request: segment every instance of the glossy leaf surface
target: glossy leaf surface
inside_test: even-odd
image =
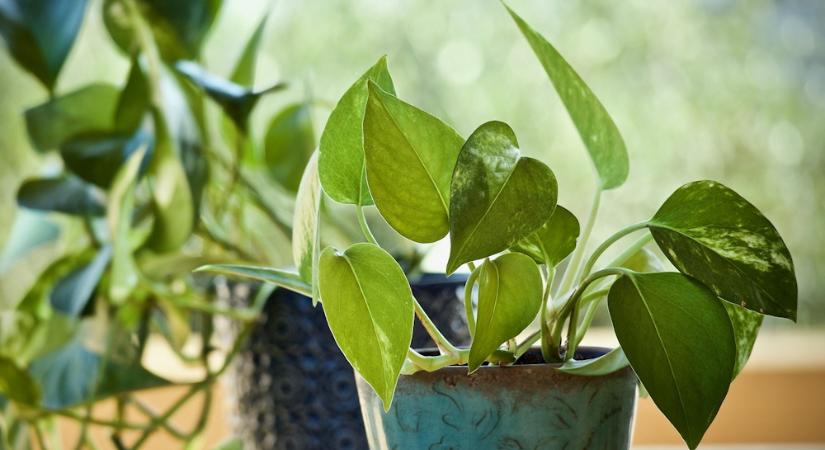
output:
[[[384,403],[385,410],[389,409],[398,378],[412,339],[414,301],[406,276],[393,258],[381,248],[372,244],[361,243],[350,246],[344,253],[329,247],[321,253],[319,280],[324,312],[331,331],[340,349],[354,368],[373,388]]]
[[[797,283],[790,253],[776,229],[753,205],[729,188],[715,181],[697,181],[685,185],[676,190],[664,203],[649,222],[649,228],[656,242],[673,265],[682,272],[697,279],[709,287],[719,296],[726,300],[757,312],[795,320],[797,309]]]
[[[265,267],[243,265],[223,264],[204,265],[195,270],[197,272],[210,272],[233,277],[243,278],[270,283],[309,297],[312,297],[312,287],[305,281],[301,277],[299,273]]]
[[[736,343],[736,361],[733,376],[735,378],[739,374],[746,364],[751,354],[763,321],[763,316],[750,310],[728,302],[723,302],[732,324]]]
[[[329,117],[320,139],[319,174],[325,193],[339,203],[369,205],[372,201],[365,178],[363,125],[368,95],[368,81],[374,82],[383,90],[391,94],[395,94],[394,86],[387,68],[386,57],[382,57],[378,62],[364,73],[343,95]]]
[[[549,263],[550,267],[554,267],[570,254],[575,249],[580,230],[579,222],[571,212],[562,206],[557,205],[550,219],[536,231],[516,243],[512,250],[520,252],[532,257],[536,262],[542,264]]]
[[[105,210],[103,193],[98,189],[73,176],[61,176],[63,177],[32,179],[24,181],[17,192],[17,201],[20,206],[36,210],[57,212],[75,215],[96,216],[103,215]]]
[[[656,404],[674,426],[691,448],[696,448],[713,420],[727,393],[733,372],[736,352],[733,330],[722,302],[706,287],[697,281],[678,273],[645,274],[630,272],[614,282],[608,296],[608,307],[617,337],[634,370]]]
[[[486,261],[481,267],[478,282],[478,308],[475,331],[470,350],[468,366],[470,372],[475,371],[491,353],[507,340],[516,336],[534,320],[540,308],[542,299],[542,278],[538,267],[530,257],[519,253],[507,253],[493,260]]]
[[[629,362],[621,347],[618,347],[599,357],[586,360],[580,360],[570,359],[563,363],[558,369],[563,372],[583,376],[600,376],[609,374],[628,366]]]
[[[449,126],[437,118],[384,92],[374,82],[369,82],[367,103],[363,126],[367,181],[374,203],[385,220],[402,235],[413,241],[425,243],[433,242],[445,236],[449,230],[450,185],[456,160],[464,140]]]
[[[311,158],[305,169],[298,191],[294,213],[292,233],[292,249],[294,262],[302,279],[313,286],[313,304],[317,304],[319,298],[317,290],[318,283],[317,276],[318,261],[320,254],[320,205],[322,193],[318,173],[318,155],[316,151]]]
[[[627,151],[622,137],[612,119],[596,96],[570,65],[552,45],[512,10],[508,7],[508,11],[533,50],[566,108],[589,154],[598,175],[601,189],[611,189],[622,185],[628,176],[629,166]]]
[[[113,117],[117,106],[119,91],[113,86],[108,84],[96,83],[54,98],[45,103],[26,110],[25,115],[27,131],[34,147],[39,151],[43,152],[56,148],[69,138],[82,132],[110,129],[113,123]]]
[[[446,273],[453,273],[461,264],[483,258],[504,250],[535,231],[550,219],[556,206],[557,194],[557,182],[554,174],[546,165],[535,159],[520,156],[517,139],[513,131],[507,124],[500,122],[489,122],[480,126],[466,141],[459,154],[451,184],[450,223],[451,250]]]
[[[2,0],[0,4],[0,32],[11,54],[21,66],[38,78],[49,91],[53,91],[55,82],[73,44],[82,23],[87,4],[86,0]]]
[[[288,106],[278,113],[269,124],[264,141],[264,156],[269,174],[284,187],[294,193],[298,188],[304,168],[307,164],[316,146],[310,105],[306,103],[296,103]]]

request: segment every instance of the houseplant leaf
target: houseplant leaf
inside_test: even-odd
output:
[[[373,244],[361,243],[350,246],[344,253],[329,247],[321,253],[319,278],[321,298],[324,302],[323,310],[335,340],[347,359],[355,369],[373,388],[384,404],[385,410],[389,409],[398,378],[412,339],[414,309],[412,293],[405,275],[392,256]]]
[[[67,344],[33,361],[29,369],[32,376],[40,386],[43,394],[42,398],[43,406],[48,409],[61,409],[84,402],[90,399],[93,394],[95,384],[98,378],[98,372],[100,361],[100,357],[84,347],[78,339],[73,339]]]
[[[609,374],[628,366],[629,362],[621,347],[618,347],[597,358],[582,360],[568,359],[557,369],[563,372],[583,376],[600,376]]]
[[[86,7],[86,0],[67,1],[55,0],[5,0],[0,3],[0,34],[5,40],[10,53],[20,65],[36,77],[52,93],[56,79],[73,44],[82,23]]]
[[[733,374],[734,379],[739,374],[746,364],[750,356],[763,321],[763,316],[760,314],[732,303],[723,302],[732,324],[736,343],[736,361]]]
[[[310,105],[306,103],[296,103],[288,106],[282,110],[272,119],[267,130],[264,141],[264,158],[266,162],[269,174],[285,188],[292,192],[296,191],[301,180],[302,171],[307,164],[316,146]]]
[[[141,61],[137,56],[133,56],[130,69],[126,83],[119,95],[117,105],[115,112],[115,123],[118,130],[127,132],[131,132],[140,126],[143,121],[150,106],[151,98],[148,83],[144,74],[144,70],[141,65]]]
[[[535,319],[542,302],[542,279],[538,267],[530,257],[519,253],[507,253],[493,260],[486,261],[481,267],[478,282],[478,309],[475,329],[469,355],[468,368],[470,372],[475,371],[491,353],[507,340],[516,336]]]
[[[110,129],[113,123],[113,117],[116,109],[119,93],[118,89],[112,85],[101,83],[94,83],[64,95],[53,98],[42,104],[31,108],[25,111],[25,117],[28,134],[36,150],[43,152],[56,148],[67,139],[81,132]]]
[[[16,402],[26,405],[34,406],[38,404],[40,400],[41,394],[38,387],[26,371],[19,367],[12,359],[0,355],[0,394]]]
[[[629,163],[626,148],[618,129],[600,101],[581,78],[554,47],[511,9],[505,5],[509,13],[535,53],[567,110],[589,154],[598,175],[600,188],[606,190],[618,187],[623,184],[627,177],[629,169]]]
[[[230,76],[230,81],[243,86],[254,86],[255,70],[257,57],[262,36],[269,16],[268,10],[266,14],[261,20],[245,45],[234,67]]]
[[[733,372],[736,352],[733,330],[722,302],[706,287],[697,281],[678,273],[661,273],[643,274],[628,271],[613,283],[608,296],[608,305],[617,338],[632,367],[656,404],[682,436],[690,448],[695,448],[714,418],[727,393]]]
[[[135,152],[118,172],[112,185],[107,212],[107,221],[110,235],[112,239],[113,252],[109,293],[110,300],[115,304],[122,302],[134,289],[138,283],[138,271],[132,253],[129,236],[131,231],[132,219],[135,203],[135,192],[139,170],[145,154],[145,146]]]
[[[313,295],[312,290],[312,286],[302,279],[299,273],[264,267],[242,265],[222,264],[200,266],[195,272],[210,272],[235,277],[245,278],[273,284],[309,297]]]
[[[512,129],[505,123],[493,121],[481,125],[467,140],[459,154],[451,184],[450,223],[451,250],[446,272],[451,273],[464,263],[483,258],[504,250],[536,230],[549,220],[556,206],[557,194],[557,183],[553,172],[540,161],[527,157],[521,157],[516,137]]]
[[[386,57],[382,57],[378,62],[364,73],[343,95],[331,113],[320,138],[319,173],[324,192],[339,203],[368,205],[373,203],[365,179],[363,137],[363,125],[368,95],[367,81],[372,81],[388,93],[395,95],[394,85],[387,68]]]
[[[374,202],[380,213],[391,226],[402,235],[413,241],[425,243],[436,241],[445,236],[449,230],[450,184],[457,157],[464,140],[449,126],[437,118],[384,92],[373,82],[369,80],[367,102],[363,124],[363,140],[368,186]]]
[[[20,187],[17,194],[17,202],[22,207],[36,210],[56,212],[75,215],[88,216],[96,216],[103,215],[105,211],[104,203],[105,199],[103,193],[95,187],[73,176],[61,176],[53,178],[30,179],[23,182]]]
[[[317,304],[319,298],[317,289],[318,285],[317,275],[318,261],[320,254],[320,209],[322,192],[318,175],[318,153],[315,151],[306,167],[297,193],[292,232],[292,248],[294,262],[302,279],[313,287],[312,294],[313,304]]]
[[[101,248],[90,262],[74,269],[68,275],[57,282],[50,295],[50,300],[53,308],[57,311],[72,316],[78,316],[83,310],[97,288],[101,278],[111,259],[113,249],[108,245]]]
[[[681,186],[667,199],[647,225],[659,247],[678,270],[701,281],[723,299],[760,313],[796,320],[797,306],[797,285],[791,255],[776,229],[752,204],[724,185],[713,181],[697,181]]]
[[[131,155],[141,147],[148,148],[152,143],[152,135],[145,130],[140,129],[133,133],[112,132],[108,131],[100,132],[82,133],[67,140],[60,147],[61,156],[67,169],[82,179],[104,189],[109,188],[116,173]]]
[[[550,268],[554,267],[570,254],[575,249],[580,230],[579,222],[571,212],[562,206],[557,205],[549,220],[537,230],[519,241],[513,246],[512,250],[525,254],[533,258],[538,264],[550,264]]]
[[[60,235],[60,228],[54,221],[50,220],[47,214],[21,209],[14,214],[15,218],[5,242],[4,247],[0,254],[0,274],[34,250],[42,246],[55,241]]]

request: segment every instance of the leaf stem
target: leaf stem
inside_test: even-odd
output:
[[[593,283],[602,278],[609,276],[620,276],[630,271],[627,269],[614,267],[610,267],[596,272],[586,278],[578,287],[561,309],[558,316],[558,320],[555,325],[554,335],[559,341],[563,324],[568,317],[570,319],[568,327],[567,340],[567,347],[564,357],[564,361],[571,359],[575,354],[577,343],[575,339],[578,324],[577,315],[580,301],[587,290]]]
[[[432,320],[420,304],[417,299],[414,299],[414,306],[416,315],[429,335],[443,354],[452,355],[457,354],[460,350],[451,343],[449,341],[438,329]]]
[[[548,305],[551,295],[551,291],[555,270],[556,269],[549,269],[546,277],[539,318],[540,322],[541,349],[543,358],[547,363],[552,360],[550,341],[551,336],[549,323],[548,322]],[[519,348],[518,346],[515,353],[520,357]]]
[[[620,239],[636,231],[647,228],[647,222],[642,222],[640,223],[634,224],[621,229],[604,241],[591,255],[584,266],[583,269],[578,278],[580,280],[588,275],[589,275],[598,259],[609,247]]]
[[[474,311],[472,303],[473,289],[480,272],[473,266],[473,270],[465,283],[464,296],[465,315],[466,315],[468,331],[471,338],[474,336],[475,328],[476,324]]]
[[[563,294],[571,288],[574,281],[577,277],[580,265],[596,220],[600,206],[602,190],[597,188],[588,218],[581,237],[562,278],[559,288],[558,293]]]
[[[358,222],[362,232],[367,241],[375,245],[379,245],[373,234],[370,229],[365,216],[363,206],[357,203],[356,208]]]

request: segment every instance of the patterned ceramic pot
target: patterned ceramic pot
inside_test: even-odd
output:
[[[232,428],[244,440],[245,450],[364,450],[367,445],[352,369],[338,348],[327,325],[321,306],[313,308],[308,298],[285,290],[276,290],[267,301],[258,324],[254,327],[238,355],[226,380],[227,392],[232,413]],[[426,274],[412,284],[413,293],[447,337],[457,343],[466,343],[469,338],[464,321],[462,293],[466,275],[448,277]],[[255,291],[249,284],[219,285],[218,297],[232,305],[247,304]],[[413,346],[426,347],[434,345],[417,322],[413,339]],[[234,336],[230,328],[227,337]]]
[[[381,401],[362,378],[357,377],[359,395],[370,449],[428,450],[505,450],[528,449],[552,450],[597,449],[629,449],[636,402],[636,377],[629,367],[605,376],[593,377],[575,376],[563,373],[546,364],[529,364],[530,360],[540,363],[540,355],[527,355],[527,363],[508,367],[483,367],[468,377],[465,367],[448,367],[432,373],[421,372],[400,378],[392,407],[385,414]],[[607,349],[583,348],[577,358],[595,357],[605,353]]]

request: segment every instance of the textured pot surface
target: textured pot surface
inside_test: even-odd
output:
[[[253,329],[233,365],[226,383],[233,415],[232,427],[243,440],[247,450],[312,450],[316,449],[355,450],[367,449],[367,444],[352,369],[338,348],[327,325],[321,306],[313,308],[308,298],[285,290],[276,290],[265,304],[260,321]],[[413,293],[444,333],[456,343],[465,343],[469,340],[463,318],[463,301],[456,295],[462,291],[466,276],[452,277],[425,275],[419,283],[413,283]],[[231,305],[243,305],[249,302],[253,293],[249,285],[237,284],[218,289],[219,297]],[[434,345],[417,322],[413,340],[413,346],[424,347]]]
[[[573,376],[561,372],[546,364],[525,364],[506,367],[483,367],[469,376],[466,367],[448,367],[432,373],[421,372],[400,378],[391,409],[385,413],[381,401],[362,378],[357,377],[358,388],[370,449],[437,450],[537,449],[542,450],[569,449],[629,449],[636,401],[636,378],[629,367],[608,375],[596,377]],[[602,349],[584,348],[581,353],[592,357],[602,353]]]

